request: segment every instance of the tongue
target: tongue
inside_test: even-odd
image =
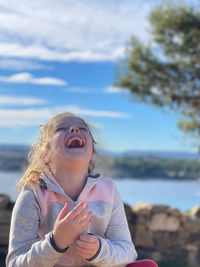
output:
[[[72,148],[81,147],[79,141],[75,140],[73,140],[69,147]]]

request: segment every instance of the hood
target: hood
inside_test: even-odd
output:
[[[55,192],[66,196],[66,194],[59,183],[56,179],[51,172],[44,172],[40,174],[40,177],[38,182],[41,189],[44,190],[50,190]],[[94,174],[92,173],[88,175],[86,183],[83,190],[89,190],[102,178],[99,173]]]

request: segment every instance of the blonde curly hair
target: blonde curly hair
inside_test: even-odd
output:
[[[20,191],[21,191],[24,185],[31,186],[31,184],[37,183],[42,172],[49,171],[49,167],[48,164],[46,164],[44,159],[47,151],[49,148],[49,143],[55,132],[56,127],[55,129],[56,124],[60,119],[68,117],[75,117],[80,119],[85,125],[89,130],[93,143],[93,151],[94,155],[96,153],[95,146],[96,143],[91,133],[91,126],[87,123],[81,118],[72,113],[68,112],[67,112],[56,115],[52,118],[43,125],[40,128],[38,139],[38,141],[31,146],[30,151],[28,155],[28,166],[23,176],[20,180],[17,186]],[[92,164],[88,166],[88,174],[94,168],[94,164]]]

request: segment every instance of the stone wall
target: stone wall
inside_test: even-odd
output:
[[[0,195],[0,266],[3,267],[4,265],[5,257],[7,253],[7,251],[9,236],[10,223],[12,210],[14,205],[15,204],[11,202],[9,197],[7,195],[1,194]]]
[[[194,267],[200,266],[200,207],[195,207],[183,215],[177,208],[172,208],[165,205],[153,205],[145,203],[138,203],[132,208],[126,205],[125,206],[127,216],[132,236],[133,241],[137,249],[138,253],[141,257],[150,258],[158,262],[161,261],[174,261],[186,264],[189,266]]]
[[[149,258],[154,260],[157,262],[170,260],[184,263],[191,267],[195,267],[200,266],[200,207],[195,207],[186,214],[181,213],[178,209],[163,205],[152,205],[144,203],[139,203],[132,208],[125,204],[125,209],[133,241],[135,245],[140,258]],[[5,258],[7,251],[11,214],[14,203],[11,202],[8,196],[1,194],[0,195],[0,259]]]

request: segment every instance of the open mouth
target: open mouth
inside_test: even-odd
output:
[[[82,148],[84,145],[83,139],[81,137],[77,136],[72,136],[68,138],[66,144],[67,147],[70,148]]]

